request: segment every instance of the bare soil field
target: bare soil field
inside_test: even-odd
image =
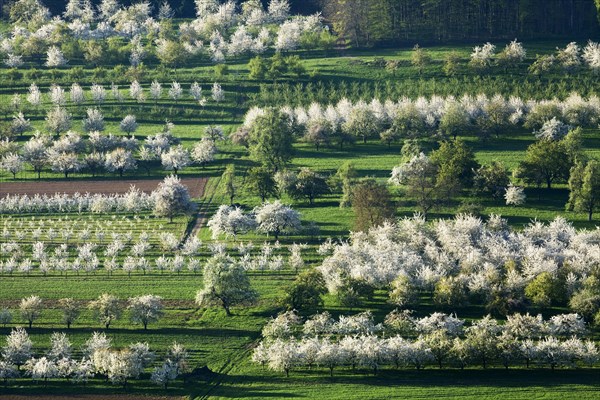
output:
[[[127,192],[132,185],[144,192],[149,193],[155,189],[162,179],[129,179],[127,180],[101,181],[47,181],[25,182],[0,182],[0,197],[4,197],[9,194],[12,195],[28,195],[43,194],[52,195],[56,193],[75,194],[73,193],[108,194],[121,194]],[[186,177],[181,179],[182,183],[188,187],[191,197],[198,198],[203,195],[207,179],[202,177]]]

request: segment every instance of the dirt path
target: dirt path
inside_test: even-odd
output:
[[[127,180],[95,181],[51,181],[19,182],[0,182],[0,197],[4,197],[8,194],[13,195],[28,195],[43,194],[52,195],[56,193],[65,193],[71,195],[75,193],[106,194],[119,194],[126,193],[132,185],[144,192],[149,193],[155,189],[163,179],[125,179]],[[203,195],[207,180],[207,178],[201,177],[181,177],[182,183],[188,187],[192,198],[199,198]]]
[[[198,209],[198,213],[196,218],[196,222],[191,231],[191,236],[196,236],[201,228],[206,222],[207,218],[207,213],[208,209],[212,203],[216,190],[221,180],[220,176],[214,190],[210,193],[210,197],[205,199]]]

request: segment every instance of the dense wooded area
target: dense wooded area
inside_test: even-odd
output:
[[[323,0],[323,6],[326,16],[333,24],[336,30],[358,45],[371,45],[379,43],[417,42],[506,39],[523,39],[557,37],[588,37],[598,32],[597,12],[593,0],[457,0],[450,1],[443,0]],[[600,8],[600,1],[596,0],[596,5]]]

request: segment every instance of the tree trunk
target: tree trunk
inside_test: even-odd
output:
[[[227,304],[226,305],[224,301],[223,303],[223,307],[226,313],[226,314],[228,317],[232,315],[230,309],[230,308]]]

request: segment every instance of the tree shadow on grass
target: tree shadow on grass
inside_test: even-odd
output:
[[[591,386],[591,391],[600,391],[597,370],[558,370],[553,372],[548,369],[531,369],[517,368],[506,370],[498,368],[484,370],[480,369],[459,370],[455,369],[418,371],[403,369],[398,370],[390,369],[380,370],[376,376],[369,369],[358,369],[354,371],[347,367],[334,369],[334,376],[330,378],[328,370],[321,368],[314,370],[292,370],[289,378],[282,375],[275,377],[271,371],[263,375],[241,376],[227,376],[213,395],[238,398],[285,397],[290,393],[279,392],[279,388],[299,387],[298,391],[292,394],[296,397],[303,397],[301,389],[309,384],[316,385],[364,385],[370,387],[421,387],[433,390],[445,390],[455,388],[488,388],[490,393],[507,388],[538,389],[542,387],[554,393],[572,391],[570,388],[559,388],[565,385],[582,385]],[[241,387],[253,389],[241,391]]]
[[[94,332],[103,332],[109,335],[150,335],[176,337],[179,336],[186,337],[193,336],[201,338],[214,337],[233,337],[244,338],[256,336],[256,331],[244,329],[203,327],[191,327],[173,328],[169,327],[163,328],[153,328],[151,324],[147,330],[141,329],[126,329],[119,327],[106,330],[99,326],[95,327],[86,327],[80,328],[74,327],[67,329],[52,327],[47,328],[37,327],[35,325],[26,331],[31,335],[49,335],[54,332],[64,332],[69,335],[90,335]],[[13,328],[8,326],[0,328],[0,335],[9,334]]]

